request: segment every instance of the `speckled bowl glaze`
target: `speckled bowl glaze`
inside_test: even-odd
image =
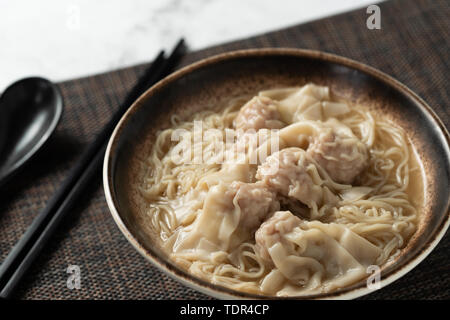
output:
[[[160,247],[158,237],[148,226],[144,212],[146,204],[137,187],[143,176],[142,160],[149,154],[157,131],[169,127],[170,117],[175,114],[182,119],[208,106],[218,106],[231,97],[256,94],[259,90],[271,88],[303,85],[310,82],[331,87],[332,91],[354,103],[365,105],[371,110],[390,118],[406,130],[420,157],[426,173],[426,194],[418,230],[394,262],[382,268],[381,287],[385,286],[404,275],[422,261],[440,241],[449,226],[450,168],[449,133],[431,108],[419,97],[405,86],[383,73],[365,65],[339,56],[315,51],[292,49],[258,49],[230,52],[209,58],[188,66],[166,77],[144,93],[129,109],[120,121],[111,137],[105,156],[103,176],[106,199],[114,220],[127,239],[148,260],[165,273],[188,286],[215,297],[235,299],[270,299],[274,298],[236,291],[213,284],[193,276],[170,261]],[[371,292],[364,280],[351,286],[330,293],[298,297],[302,299],[352,299]]]

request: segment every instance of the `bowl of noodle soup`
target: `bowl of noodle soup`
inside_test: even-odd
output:
[[[405,86],[378,70],[345,58],[316,51],[292,49],[258,49],[232,52],[208,58],[175,72],[145,92],[130,108],[118,124],[109,142],[105,157],[103,178],[107,203],[120,230],[139,252],[163,272],[189,286],[217,298],[252,299],[305,299],[355,298],[374,291],[373,283],[385,286],[407,273],[428,255],[443,236],[449,225],[450,166],[449,135],[444,125],[425,102]]]

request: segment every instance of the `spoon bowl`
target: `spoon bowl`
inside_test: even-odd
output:
[[[63,98],[57,86],[48,80],[37,77],[32,77],[20,80],[14,83],[6,89],[0,97],[0,186],[6,182],[30,160],[49,138],[55,129],[61,117],[63,106]]]

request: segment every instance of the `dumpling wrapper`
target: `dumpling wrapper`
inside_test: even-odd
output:
[[[235,214],[229,214],[229,204],[223,197],[227,190],[227,185],[222,183],[212,187],[208,192],[205,199],[203,208],[198,215],[195,221],[192,225],[186,227],[172,236],[176,238],[172,250],[174,254],[181,253],[186,256],[193,255],[200,260],[208,260],[210,252],[219,251],[226,251],[230,244],[231,236],[236,229],[239,223],[239,216]]]
[[[329,118],[336,117],[348,113],[350,110],[349,106],[345,103],[331,101],[329,88],[312,84],[308,84],[302,87],[266,90],[259,93],[260,96],[265,96],[277,101],[278,101],[278,109],[281,118],[284,122],[289,124],[304,120],[319,120],[324,121]]]
[[[236,181],[232,183],[220,183],[211,187],[207,193],[202,208],[198,210],[196,219],[192,224],[180,229],[172,235],[172,251],[175,255],[190,256],[198,260],[208,261],[211,253],[222,251],[230,252],[244,242],[252,237],[254,232],[266,218],[269,213],[279,210],[279,203],[276,199],[276,195],[261,183],[249,183]]]
[[[367,267],[375,263],[382,250],[344,226],[335,223],[325,224],[318,221],[303,221],[297,218],[296,226],[284,233],[278,233],[279,240],[275,236],[271,246],[266,249],[275,268],[265,278],[260,287],[267,294],[288,295],[309,293],[326,292],[350,285],[367,276]],[[299,284],[302,288],[298,289]]]

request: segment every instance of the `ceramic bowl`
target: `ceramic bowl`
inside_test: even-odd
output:
[[[449,134],[443,124],[429,106],[407,87],[380,71],[352,60],[323,52],[293,49],[256,49],[226,53],[203,60],[183,68],[162,80],[148,90],[130,107],[113,132],[105,155],[103,176],[106,199],[112,215],[120,230],[137,251],[163,272],[189,286],[209,295],[219,298],[244,299],[257,299],[274,298],[236,291],[207,282],[192,275],[170,261],[160,247],[158,237],[148,226],[144,212],[146,204],[142,198],[137,187],[143,169],[142,160],[149,154],[157,131],[169,127],[171,115],[176,114],[182,118],[234,96],[255,94],[262,89],[303,85],[310,82],[331,87],[332,91],[349,100],[366,106],[374,112],[382,113],[406,130],[411,141],[415,146],[423,164],[426,178],[425,206],[422,211],[418,230],[394,262],[382,268],[380,285],[384,286],[403,276],[423,260],[439,242],[449,226],[450,168]],[[372,292],[365,280],[351,286],[329,293],[298,297],[302,299],[344,299],[355,298]]]

